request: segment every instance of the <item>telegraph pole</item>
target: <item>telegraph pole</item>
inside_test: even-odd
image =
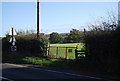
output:
[[[39,40],[39,32],[40,34],[39,29],[39,1],[41,0],[37,0],[37,37]]]
[[[12,29],[12,44],[13,42],[13,36],[14,38],[13,31],[13,26]]]

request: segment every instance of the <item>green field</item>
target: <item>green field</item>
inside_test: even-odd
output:
[[[75,59],[75,52],[76,46],[80,51],[82,47],[83,49],[84,44],[82,43],[67,43],[65,44],[50,44],[50,50],[49,54],[54,57],[61,58],[66,58],[66,46],[67,48],[67,59]],[[58,48],[58,56],[57,53],[57,46]],[[71,52],[68,50],[73,50]],[[75,48],[72,48],[73,47]]]

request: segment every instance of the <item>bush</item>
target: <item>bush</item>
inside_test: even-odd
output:
[[[115,74],[119,73],[119,68],[120,68],[119,64],[120,60],[119,61],[120,54],[119,56],[120,52],[119,49],[120,45],[119,47],[120,35],[119,37],[120,33],[119,31],[120,31],[119,27],[114,31],[90,31],[86,33],[85,42],[86,43],[86,47],[88,54],[88,58],[92,64],[96,69],[96,65],[100,70],[102,70],[109,73]]]
[[[23,35],[17,36],[16,37],[15,36],[16,40],[17,51],[15,52],[11,52],[10,48],[11,44],[9,42],[10,37],[6,37],[2,39],[2,46],[3,50],[2,48],[3,54],[4,55],[11,55],[11,53],[13,53],[18,56],[44,56],[46,52],[48,40],[45,38],[43,37],[45,36],[40,36],[40,39],[37,39],[35,34],[31,34],[27,35]]]

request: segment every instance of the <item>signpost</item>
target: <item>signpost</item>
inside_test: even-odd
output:
[[[10,30],[9,36],[10,34],[12,36],[9,41],[11,44],[11,51],[17,51],[16,43],[15,45],[16,40],[14,36],[14,35],[18,35],[17,34],[14,28],[12,27]]]

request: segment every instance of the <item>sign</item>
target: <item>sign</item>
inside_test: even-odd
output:
[[[12,42],[13,47],[15,44],[15,42]]]
[[[11,51],[17,51],[17,47],[15,46],[11,46]]]
[[[17,34],[14,28],[12,27],[10,30],[9,35],[11,35],[11,37],[9,41],[12,45],[11,47],[11,51],[17,51],[17,47],[15,45],[16,40],[14,36],[14,35],[18,35]]]
[[[68,52],[72,52],[72,49],[68,49]]]
[[[13,29],[13,35],[17,35],[17,34],[14,28]],[[10,35],[12,35],[12,29],[11,27],[9,34]]]
[[[16,40],[14,36],[13,38],[13,42],[16,42]],[[10,42],[12,42],[12,36],[9,41]]]

